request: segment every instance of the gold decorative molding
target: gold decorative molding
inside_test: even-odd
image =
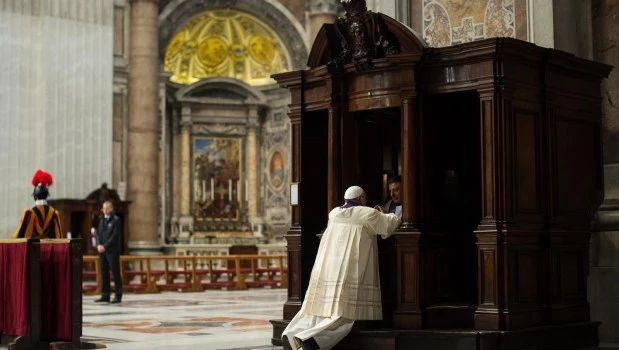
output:
[[[130,5],[131,4],[145,2],[143,3],[148,3],[148,2],[152,3],[158,6],[159,0],[129,0]]]
[[[243,12],[229,9],[204,12],[190,19],[180,27],[167,46],[164,61],[164,71],[172,73],[170,80],[180,84],[191,84],[208,77],[229,77],[241,80],[255,86],[274,83],[270,75],[289,71],[289,56],[282,41],[278,37],[275,31],[253,16]]]

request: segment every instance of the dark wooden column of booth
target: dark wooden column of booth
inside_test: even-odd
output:
[[[420,130],[419,116],[415,114],[415,91],[408,91],[402,94],[401,107],[401,124],[402,180],[401,186],[402,206],[402,225],[394,236],[396,267],[396,303],[393,315],[393,326],[397,329],[422,329],[422,313],[421,308],[422,300],[420,292],[421,288],[420,245],[419,215],[420,191],[419,172],[420,174],[419,159],[421,153]]]
[[[328,201],[327,210],[329,211],[342,203],[343,199],[342,178],[342,115],[343,111],[342,100],[342,87],[340,74],[336,74],[334,67],[329,67],[330,78],[326,82],[326,88],[331,91],[326,93],[330,98],[326,101],[328,106],[328,177],[327,181],[328,187]]]
[[[503,140],[495,134],[495,130],[500,129],[495,124],[500,123],[497,115],[502,107],[496,99],[494,85],[483,88],[479,88],[481,121],[481,127],[482,201],[482,220],[476,231],[478,251],[478,305],[475,315],[475,329],[499,329],[501,324],[499,312],[501,306],[499,300],[503,292],[502,277],[503,272],[500,268],[499,263],[502,258],[498,214],[500,210],[500,201],[494,188],[500,186],[496,182],[500,174],[496,174],[499,144]]]
[[[303,285],[304,278],[309,279],[309,276],[303,276],[302,267],[301,220],[301,205],[295,205],[291,207],[292,211],[291,216],[291,226],[286,235],[288,259],[289,278],[288,285],[288,297],[283,309],[283,316],[284,320],[291,320],[300,309],[302,301]],[[302,111],[302,85],[303,71],[297,71],[295,72],[280,74],[278,77],[278,83],[283,87],[290,89],[291,93],[291,103],[289,106],[289,115],[291,123],[291,145],[292,165],[291,183],[301,183],[301,141],[302,121],[301,117]],[[302,195],[302,189],[299,187],[299,202]]]

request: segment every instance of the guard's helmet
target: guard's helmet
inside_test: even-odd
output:
[[[32,181],[32,185],[34,186],[33,195],[35,200],[45,199],[49,196],[49,192],[48,187],[52,185],[53,179],[51,174],[40,169],[38,169],[33,176]]]

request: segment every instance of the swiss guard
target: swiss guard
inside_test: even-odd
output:
[[[35,173],[32,179],[32,185],[34,186],[33,195],[36,204],[31,208],[24,210],[19,227],[13,235],[13,238],[25,238],[38,237],[42,239],[51,238],[62,238],[62,232],[60,222],[59,212],[47,203],[49,192],[48,188],[52,185],[53,179],[51,174],[39,169]]]

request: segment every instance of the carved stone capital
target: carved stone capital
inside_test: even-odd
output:
[[[341,5],[339,1],[335,0],[312,0],[309,5],[309,12],[310,16],[314,14],[330,14],[337,15],[341,10]]]
[[[192,133],[195,134],[207,135],[212,134],[237,135],[245,135],[247,131],[246,127],[242,125],[228,124],[194,124],[192,127]]]
[[[159,0],[129,0],[130,4],[132,5],[136,3],[152,3],[156,5],[159,3]]]
[[[181,132],[190,132],[192,129],[193,122],[185,120],[181,120],[179,124]]]

